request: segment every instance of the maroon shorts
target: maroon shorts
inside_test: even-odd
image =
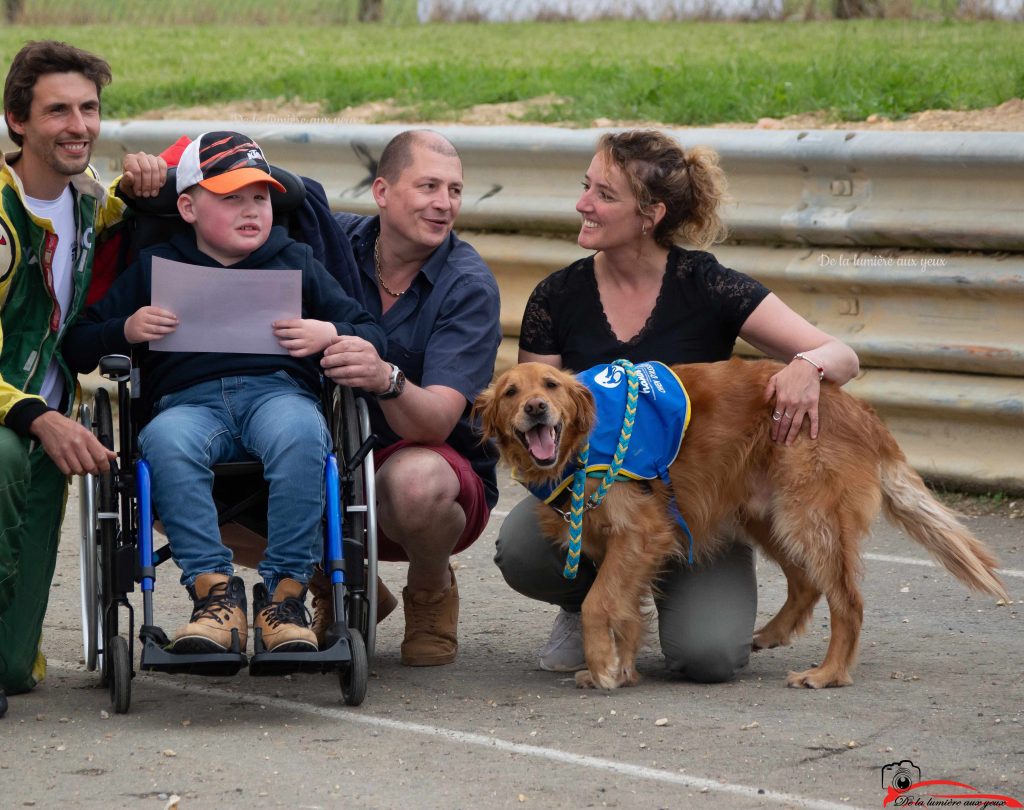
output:
[[[404,448],[415,447],[435,452],[447,462],[459,481],[460,491],[456,501],[465,513],[466,523],[464,530],[451,554],[455,554],[470,546],[482,533],[488,522],[490,510],[486,501],[484,484],[467,459],[447,445],[426,445],[402,440],[374,453],[375,469],[381,469],[392,454]],[[386,561],[407,561],[408,557],[403,548],[392,540],[378,526],[378,559]]]

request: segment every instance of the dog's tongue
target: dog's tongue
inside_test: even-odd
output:
[[[529,450],[533,457],[540,460],[545,460],[552,459],[556,453],[555,444],[555,431],[552,426],[540,425],[529,430],[526,434]]]

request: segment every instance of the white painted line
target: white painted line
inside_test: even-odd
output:
[[[576,754],[558,749],[512,742],[495,737],[423,724],[389,719],[349,710],[323,706],[265,695],[254,695],[207,686],[194,679],[184,683],[158,677],[146,678],[145,687],[156,686],[185,693],[199,692],[204,695],[290,711],[306,713],[337,720],[444,739],[452,742],[475,746],[652,781],[677,785],[713,794],[726,794],[746,798],[761,804],[771,803],[816,810],[859,810],[855,805],[813,799],[801,796],[709,779],[592,756]],[[49,661],[49,666],[62,670],[84,671],[84,666],[67,661]]]
[[[938,564],[931,560],[927,559],[915,558],[869,553],[862,555],[867,559],[875,561],[895,563],[899,564],[923,566],[941,568]],[[1012,569],[997,569],[997,572],[1002,576],[1018,578],[1024,578],[1024,571]]]

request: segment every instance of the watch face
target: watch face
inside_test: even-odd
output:
[[[396,397],[401,394],[404,388],[406,379],[404,373],[396,365],[391,364],[390,384],[387,391],[378,395],[378,399],[388,399]]]

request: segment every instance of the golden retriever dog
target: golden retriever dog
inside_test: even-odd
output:
[[[788,596],[779,613],[753,635],[754,650],[785,645],[804,630],[822,593],[830,610],[831,638],[822,665],[788,675],[789,686],[817,688],[849,685],[863,617],[860,543],[880,509],[969,588],[1006,599],[992,553],[931,495],[873,409],[830,383],[821,385],[819,439],[810,440],[807,425],[793,446],[770,440],[770,410],[762,398],[766,384],[782,367],[773,361],[733,361],[673,366],[691,399],[692,416],[680,453],[668,470],[677,505],[692,533],[695,562],[708,561],[739,531],[782,567],[788,582]],[[635,656],[643,634],[640,602],[660,572],[685,553],[688,543],[668,510],[669,488],[658,480],[614,483],[600,506],[584,514],[582,552],[598,566],[597,577],[581,609],[587,669],[576,674],[578,686],[610,689],[636,683]],[[495,439],[504,460],[528,486],[556,479],[590,433],[595,420],[593,396],[573,375],[544,364],[526,362],[503,373],[475,402],[485,436]],[[558,512],[538,500],[541,525],[546,535],[565,545],[569,526]],[[543,431],[543,447],[555,455],[538,460],[531,452],[530,431]],[[587,496],[599,482],[588,478]]]

